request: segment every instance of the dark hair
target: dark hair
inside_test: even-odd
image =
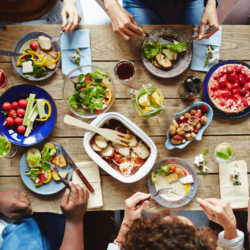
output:
[[[195,227],[193,227],[180,223],[173,215],[172,218],[173,218],[171,222],[167,222],[162,219],[162,215],[158,214],[151,218],[149,217],[140,218],[134,221],[128,232],[125,237],[126,239],[125,243],[122,245],[122,249],[127,250],[213,250],[208,244],[205,238],[197,235]]]

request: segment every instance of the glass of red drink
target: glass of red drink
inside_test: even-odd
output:
[[[4,71],[0,69],[0,88],[4,87],[6,85],[7,81],[7,77]]]
[[[136,70],[134,65],[131,61],[127,60],[121,60],[115,65],[114,72],[117,79],[123,84],[127,86],[132,84],[130,83],[134,82],[133,81],[135,77],[135,74]]]

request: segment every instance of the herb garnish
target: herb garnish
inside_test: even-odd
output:
[[[204,65],[204,69],[209,63],[209,60],[213,58],[213,53],[211,52],[209,52],[206,60]],[[210,45],[211,50],[213,51],[214,50],[214,46]]]

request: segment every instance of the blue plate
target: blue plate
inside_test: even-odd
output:
[[[196,140],[201,141],[202,137],[203,134],[205,130],[209,125],[211,122],[213,118],[213,111],[211,107],[206,103],[200,101],[195,103],[194,103],[190,106],[184,110],[178,113],[174,114],[174,119],[176,120],[178,119],[186,113],[191,111],[196,106],[200,107],[203,105],[207,106],[208,108],[207,119],[207,123],[200,128],[198,133],[194,139],[186,141],[186,143],[177,145],[173,145],[171,142],[170,133],[168,129],[167,134],[167,140],[165,144],[165,147],[169,150],[171,150],[175,148],[182,149],[184,148],[190,143],[194,140]]]
[[[250,66],[247,64],[241,61],[235,60],[226,60],[218,63],[211,68],[206,75],[204,81],[204,87],[203,92],[204,90],[204,96],[207,103],[211,106],[215,113],[226,118],[239,118],[244,116],[250,113],[250,106],[249,106],[242,112],[232,114],[226,113],[223,112],[216,108],[213,103],[212,103],[208,94],[207,88],[208,86],[209,80],[213,73],[220,67],[224,65],[231,64],[240,64],[245,66],[250,69]]]
[[[11,102],[17,101],[17,102],[21,99],[26,99],[31,93],[36,94],[36,99],[46,99],[50,103],[52,111],[50,118],[46,121],[43,122],[39,121],[34,121],[33,129],[30,134],[27,138],[23,135],[18,134],[16,130],[16,126],[12,128],[8,128],[7,126],[3,126],[4,121],[7,116],[0,112],[0,132],[6,137],[7,137],[10,142],[16,145],[23,146],[28,146],[36,144],[42,141],[49,136],[55,125],[57,118],[57,111],[55,103],[53,99],[49,93],[42,88],[36,85],[30,84],[19,84],[21,85],[16,85],[10,88],[5,92],[4,92],[0,98],[0,110],[2,108],[3,103],[8,102],[13,103]],[[46,104],[46,113],[48,113],[48,108]]]
[[[49,195],[54,194],[62,190],[65,186],[62,182],[58,181],[55,181],[52,177],[52,179],[49,183],[45,184],[38,188],[35,187],[34,183],[29,176],[25,174],[25,171],[30,170],[30,169],[27,164],[26,160],[27,152],[30,148],[23,154],[23,155],[21,159],[20,166],[20,172],[22,180],[27,187],[32,191],[38,194],[45,195]],[[62,172],[68,172],[67,180],[70,180],[72,177],[73,170],[68,164],[67,167],[61,168],[59,168],[61,173]],[[42,142],[35,146],[34,148],[36,148],[42,151],[43,145],[47,142]],[[60,154],[62,154],[62,152],[60,152],[60,148],[59,144],[52,142],[55,146],[59,147],[58,148],[56,156]]]
[[[173,201],[167,200],[160,196],[160,195],[153,199],[156,201],[156,202],[165,207],[172,208],[178,208],[183,206],[187,204],[193,199],[197,192],[198,186],[198,178],[196,173],[192,166],[187,162],[179,158],[173,158],[167,158],[156,164],[153,168],[148,176],[148,187],[151,194],[151,195],[155,195],[157,192],[156,187],[155,189],[155,184],[152,183],[151,178],[151,174],[152,172],[156,173],[159,168],[160,170],[161,166],[173,164],[179,165],[181,166],[188,171],[189,174],[193,176],[194,183],[192,183],[189,191],[187,195],[190,199],[185,196],[185,197],[177,201]]]
[[[58,69],[60,62],[61,58],[58,60],[56,68],[53,70],[47,70],[46,75],[42,77],[38,78],[32,75],[28,78],[22,72],[22,67],[18,67],[16,66],[19,56],[15,56],[17,57],[12,57],[12,63],[15,69],[18,73],[19,75],[28,80],[35,81],[40,81],[46,79],[52,75],[53,75],[56,70]],[[32,39],[35,39],[42,35],[52,39],[52,38],[50,35],[43,32],[33,32],[26,34],[19,39],[14,46],[12,51],[15,52],[19,53],[23,45],[27,42]],[[52,43],[53,51],[58,52],[60,52],[60,47],[57,42],[54,42]]]

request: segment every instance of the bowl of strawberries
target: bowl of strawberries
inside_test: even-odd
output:
[[[207,103],[201,102],[196,102],[190,106],[186,109],[178,113],[174,114],[174,118],[172,123],[167,133],[167,140],[165,144],[165,147],[170,150],[176,148],[182,149],[188,145],[191,141],[196,140],[201,140],[204,132],[207,127],[213,119],[213,111],[211,107]]]

